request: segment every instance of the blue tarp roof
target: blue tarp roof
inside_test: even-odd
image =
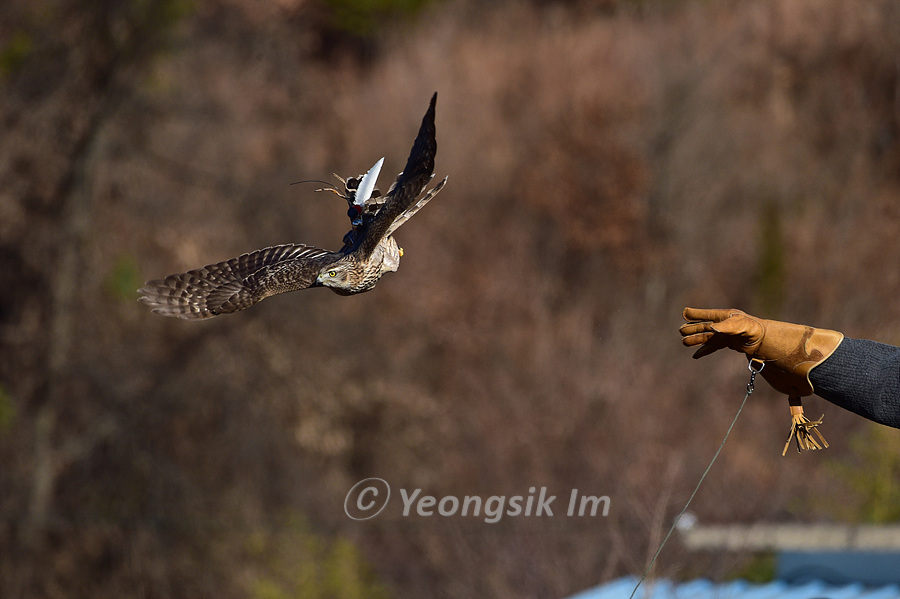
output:
[[[818,581],[801,584],[792,584],[781,581],[762,584],[749,583],[741,580],[717,583],[706,580],[675,582],[664,579],[645,581],[634,595],[635,599],[900,599],[900,585],[894,584],[876,587],[865,586],[860,584],[833,585]],[[628,599],[638,581],[637,577],[623,577],[572,596],[568,599]]]

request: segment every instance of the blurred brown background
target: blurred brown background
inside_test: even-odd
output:
[[[734,353],[693,362],[677,336],[682,306],[737,307],[765,316],[839,329],[849,335],[900,344],[900,7],[891,0],[654,1],[286,0],[8,0],[0,15],[0,597],[559,597],[624,574],[640,573],[715,450],[743,395],[747,363]],[[277,243],[300,242],[336,249],[348,226],[342,201],[291,181],[361,173],[386,155],[381,187],[402,167],[430,94],[439,91],[437,176],[451,175],[447,188],[396,235],[406,251],[400,272],[386,276],[372,293],[346,298],[318,289],[270,299],[246,312],[197,323],[157,318],[134,300],[141,282]],[[824,454],[779,456],[790,424],[786,400],[761,384],[692,507],[702,522],[803,521],[887,522],[900,518],[900,439],[896,431],[871,424],[815,398],[807,401],[810,414],[826,413]],[[570,489],[612,499],[607,518],[402,518],[397,502],[373,521],[352,522],[341,507],[353,483],[372,475],[401,488],[433,495],[526,495],[530,486],[547,487],[560,510]],[[759,556],[689,554],[672,541],[655,572],[677,578],[759,576]]]

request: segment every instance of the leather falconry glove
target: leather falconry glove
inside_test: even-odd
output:
[[[747,354],[749,360],[760,362],[764,379],[777,390],[788,395],[792,417],[791,435],[785,447],[785,452],[792,438],[796,437],[798,449],[821,449],[820,445],[810,433],[815,432],[824,447],[829,446],[816,427],[822,420],[810,421],[804,416],[800,397],[812,395],[814,389],[808,374],[831,355],[841,343],[843,336],[840,332],[754,317],[736,309],[706,309],[684,308],[683,317],[689,322],[680,328],[684,346],[700,346],[693,356],[696,360],[725,347]]]

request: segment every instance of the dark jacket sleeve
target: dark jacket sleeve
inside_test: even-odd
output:
[[[810,378],[816,394],[839,406],[871,420],[891,427],[900,428],[900,348],[871,341],[845,338],[833,354],[810,372]]]

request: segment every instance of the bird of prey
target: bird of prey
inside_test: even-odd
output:
[[[278,245],[252,252],[212,265],[148,282],[139,291],[142,295],[139,300],[161,315],[186,319],[203,319],[244,309],[272,295],[314,287],[324,286],[341,295],[361,293],[372,289],[384,273],[397,270],[402,252],[393,236],[394,232],[443,188],[447,178],[422,195],[433,176],[436,151],[435,108],[436,92],[422,121],[405,167],[384,196],[377,191],[375,184],[383,158],[363,176],[342,180],[345,189],[329,188],[348,201],[352,230],[345,235],[343,248],[336,252],[299,244]]]

